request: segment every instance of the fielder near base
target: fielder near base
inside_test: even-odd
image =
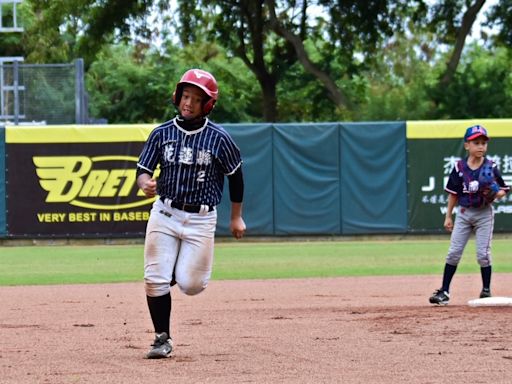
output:
[[[488,131],[482,126],[476,125],[467,128],[464,137],[464,147],[467,152],[467,157],[458,161],[451,171],[445,190],[449,194],[444,225],[445,229],[451,233],[450,244],[444,268],[441,288],[435,291],[429,299],[430,304],[447,305],[450,300],[450,286],[465,248],[469,240],[471,233],[475,233],[477,262],[480,266],[482,281],[482,289],[480,293],[480,298],[486,298],[492,296],[490,287],[491,283],[492,269],[491,247],[494,224],[494,210],[492,205],[495,200],[503,197],[509,192],[510,187],[506,185],[496,164],[492,161],[486,158],[489,139]],[[456,204],[460,206],[454,224],[452,216]]]

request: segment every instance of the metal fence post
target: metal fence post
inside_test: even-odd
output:
[[[75,120],[76,124],[85,124],[85,100],[84,71],[84,62],[82,58],[80,58],[75,60]]]
[[[19,83],[18,79],[19,73],[19,62],[14,60],[13,65],[13,81],[14,103],[14,124],[17,125],[19,124]]]
[[[4,62],[0,60],[0,116],[7,115],[6,111],[4,99]]]

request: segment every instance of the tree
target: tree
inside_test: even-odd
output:
[[[451,82],[439,92],[438,103],[432,114],[432,118],[440,119],[499,118],[509,118],[512,114],[512,77],[510,73],[510,52],[503,47],[487,50],[477,44],[473,43],[461,61],[460,70],[455,73]]]
[[[437,68],[439,64],[432,60],[433,50],[427,45],[422,45],[428,38],[419,34],[408,36],[401,34],[396,34],[393,40],[376,53],[375,63],[370,70],[364,72],[360,80],[363,84],[364,96],[353,116],[358,121],[401,120],[409,120],[428,119],[431,115],[433,108],[433,103],[428,94],[429,89],[437,83]],[[418,50],[418,46],[423,48]]]
[[[411,1],[393,0],[300,0],[201,0],[196,2],[155,0],[26,0],[19,6],[25,29],[22,39],[6,36],[0,42],[1,51],[24,56],[29,63],[69,62],[79,57],[86,58],[86,70],[92,69],[87,83],[91,93],[90,104],[100,117],[106,117],[111,121],[152,121],[173,116],[174,110],[168,99],[177,77],[192,65],[214,72],[221,87],[221,96],[230,94],[230,103],[220,102],[213,113],[221,121],[329,121],[343,119],[402,119],[406,116],[435,116],[435,108],[449,118],[451,101],[464,98],[457,92],[467,92],[463,71],[470,71],[472,79],[489,79],[489,75],[468,66],[466,41],[481,13],[484,0]],[[484,37],[487,45],[480,55],[494,53],[499,45],[510,55],[512,0],[501,0],[492,6],[484,23],[498,33]],[[132,81],[136,87],[113,74],[114,70]],[[508,87],[504,74],[495,68],[498,78]],[[157,38],[164,43],[158,47],[153,44]],[[157,27],[151,23],[156,16],[159,22]],[[492,113],[503,113],[494,107]],[[164,103],[160,106],[146,103]]]
[[[78,57],[84,58],[87,68],[94,60],[95,56],[105,44],[131,40],[132,36],[148,37],[152,32],[146,22],[148,16],[154,8],[165,9],[169,6],[167,1],[159,0],[104,0],[100,2],[93,0],[27,0],[22,4],[27,15],[23,43],[26,48],[27,60],[31,62],[68,62]]]
[[[471,32],[478,14],[481,10],[486,0],[449,0],[441,3],[437,3],[432,6],[429,18],[427,22],[427,28],[435,35],[435,40],[442,46],[452,47],[445,56],[446,58],[446,64],[443,71],[441,72],[437,83],[431,87],[429,94],[440,114],[452,113],[457,116],[461,116],[460,108],[456,108],[448,112],[446,105],[452,105],[452,100],[455,96],[453,92],[461,91],[461,76],[464,77],[463,71],[459,70],[459,63],[463,57],[466,41]],[[488,25],[497,25],[497,21],[508,16],[500,14],[507,9],[498,4],[493,6],[488,14],[494,15],[494,19],[488,16],[487,21],[483,22]],[[456,97],[465,100],[467,94],[461,94]],[[502,27],[501,34],[506,28]]]
[[[491,28],[496,28],[498,31],[493,38],[495,45],[503,45],[508,47],[512,47],[512,0],[501,0],[489,10],[487,21],[483,24]]]
[[[141,56],[136,52],[136,47],[125,44],[119,44],[104,47],[90,67],[86,77],[87,86],[90,96],[90,113],[96,118],[105,118],[110,123],[156,123],[171,119],[176,115],[176,109],[172,102],[172,94],[181,75],[189,68],[198,66],[215,73],[220,89],[218,102],[212,113],[217,122],[250,122],[258,119],[259,111],[250,109],[255,103],[254,96],[257,86],[253,76],[248,76],[243,63],[239,60],[227,59],[221,47],[216,49],[216,54],[205,64],[197,53],[202,51],[201,47],[195,45],[180,49],[176,47],[167,46],[167,58],[156,51],[149,52]],[[230,95],[229,99],[224,95]]]
[[[92,116],[99,118],[106,118],[109,123],[149,123],[172,116],[171,105],[171,79],[176,77],[177,73],[172,73],[172,67],[168,66],[164,67],[159,65],[157,56],[147,56],[144,61],[137,60],[134,51],[134,47],[123,44],[104,47],[90,67],[86,77],[87,86],[90,96],[90,112]]]
[[[269,10],[271,26],[276,33],[286,39],[294,48],[299,60],[307,71],[316,77],[325,87],[332,102],[340,109],[347,109],[354,108],[354,104],[340,80],[344,78],[349,80],[353,77],[357,77],[374,62],[373,56],[378,50],[381,43],[393,35],[394,31],[400,28],[401,17],[413,6],[406,7],[399,1],[381,1],[377,0],[364,2],[354,0],[350,1],[335,1],[321,0],[316,2],[304,0],[302,4],[303,14],[308,14],[311,7],[320,7],[321,11],[316,18],[316,22],[309,25],[306,35],[300,29],[300,24],[294,21],[289,8],[283,8],[280,13],[276,13],[276,0],[264,0]],[[307,50],[307,40],[313,40],[315,51]],[[419,7],[415,12],[424,11],[423,7]],[[312,59],[313,54],[317,55],[317,60]]]
[[[182,44],[188,44],[206,36],[202,35],[207,28],[210,32],[206,35],[212,41],[216,41],[227,49],[228,53],[240,58],[256,78],[261,88],[263,119],[272,122],[278,120],[276,88],[279,80],[296,60],[296,55],[290,44],[284,40],[273,36],[268,27],[268,16],[262,1],[242,0],[199,1],[195,4],[188,1],[179,1],[179,6],[181,21],[179,28]]]
[[[431,11],[433,16],[430,22],[430,26],[432,30],[438,33],[440,42],[453,46],[452,52],[446,65],[446,69],[440,79],[440,86],[443,87],[450,83],[457,69],[467,37],[470,33],[478,14],[482,8],[486,0],[475,0],[471,5],[465,0],[448,0],[441,3],[434,4]]]
[[[349,100],[343,91],[336,86],[335,82],[311,60],[305,48],[304,42],[302,40],[299,33],[296,34],[282,25],[278,20],[275,9],[275,2],[272,0],[267,0],[266,2],[269,9],[270,23],[277,34],[285,38],[294,48],[297,54],[298,59],[307,71],[316,77],[328,90],[331,99],[338,107],[348,106]],[[303,1],[303,14],[307,14],[307,1]]]

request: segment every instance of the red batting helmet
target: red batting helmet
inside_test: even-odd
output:
[[[183,85],[190,84],[198,87],[204,91],[209,98],[205,102],[203,106],[203,114],[206,115],[212,110],[218,97],[218,86],[216,80],[213,75],[206,71],[199,69],[191,69],[186,71],[176,86],[173,96],[173,103],[177,106],[179,106],[183,89]]]

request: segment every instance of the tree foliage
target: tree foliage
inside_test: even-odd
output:
[[[510,52],[503,48],[487,51],[474,44],[470,48],[462,62],[460,70],[456,73],[452,82],[446,87],[442,89],[438,88],[434,89],[435,97],[438,102],[437,107],[432,114],[432,118],[455,119],[481,118],[492,117],[512,117],[512,74],[510,70]]]
[[[353,116],[355,120],[363,121],[374,120],[414,120],[427,118],[435,106],[428,94],[429,90],[437,84],[437,72],[428,59],[430,55],[428,48],[418,52],[417,48],[424,39],[420,36],[409,38],[402,34],[397,34],[394,40],[384,47],[376,54],[375,65],[362,76],[364,93],[363,98]]]
[[[110,123],[143,122],[152,122],[169,116],[170,96],[171,85],[170,80],[177,75],[169,71],[169,68],[161,68],[155,59],[149,58],[141,64],[134,59],[134,48],[124,45],[115,46],[106,46],[100,53],[97,60],[92,64],[87,74],[87,87],[90,91],[90,111],[93,116],[106,118]]]
[[[103,46],[109,44],[130,41],[133,35],[137,35],[143,40],[148,38],[152,31],[147,22],[149,14],[153,11],[167,9],[168,2],[161,0],[61,0],[26,0],[23,4],[26,13],[25,22],[25,31],[23,43],[26,47],[27,59],[33,62],[55,62],[70,61],[78,56],[84,58],[87,67],[95,60],[96,56]]]
[[[172,117],[176,111],[170,100],[175,84],[186,69],[199,67],[214,72],[220,87],[220,99],[212,114],[220,122],[375,120],[483,117],[510,117],[512,87],[509,62],[512,44],[512,0],[494,1],[483,15],[484,0],[411,1],[391,0],[362,2],[354,0],[210,0],[168,2],[161,0],[26,0],[18,7],[25,29],[24,35],[1,34],[0,51],[5,55],[25,56],[25,62],[38,63],[69,62],[79,57],[85,58],[91,115],[112,122],[155,122]],[[477,23],[492,29],[492,33],[467,45]]]
[[[290,45],[284,40],[272,35],[268,25],[268,14],[264,5],[263,1],[241,0],[222,0],[218,1],[208,0],[193,3],[185,0],[178,0],[181,22],[178,29],[182,29],[180,35],[182,43],[188,43],[202,39],[222,45],[230,55],[240,58],[246,66],[254,75],[260,86],[262,106],[262,113],[264,121],[277,121],[278,115],[276,89],[279,81],[296,59],[295,54]]]
[[[501,0],[489,10],[487,21],[483,25],[489,27],[496,28],[498,32],[496,34],[493,38],[495,44],[499,45],[503,45],[508,47],[512,47],[512,0]]]
[[[253,77],[247,74],[241,61],[228,59],[218,47],[216,55],[205,65],[201,56],[195,54],[203,50],[197,45],[166,52],[170,57],[163,56],[157,51],[147,52],[143,55],[135,51],[134,47],[124,44],[104,47],[97,59],[91,66],[87,74],[87,85],[90,95],[90,109],[93,116],[106,119],[111,123],[143,123],[164,121],[172,118],[176,113],[176,109],[172,102],[172,95],[182,74],[191,67],[200,67],[215,73],[220,89],[218,102],[212,113],[215,118],[225,122],[256,121],[259,115],[259,110],[253,106],[258,103],[253,99],[257,89]]]

